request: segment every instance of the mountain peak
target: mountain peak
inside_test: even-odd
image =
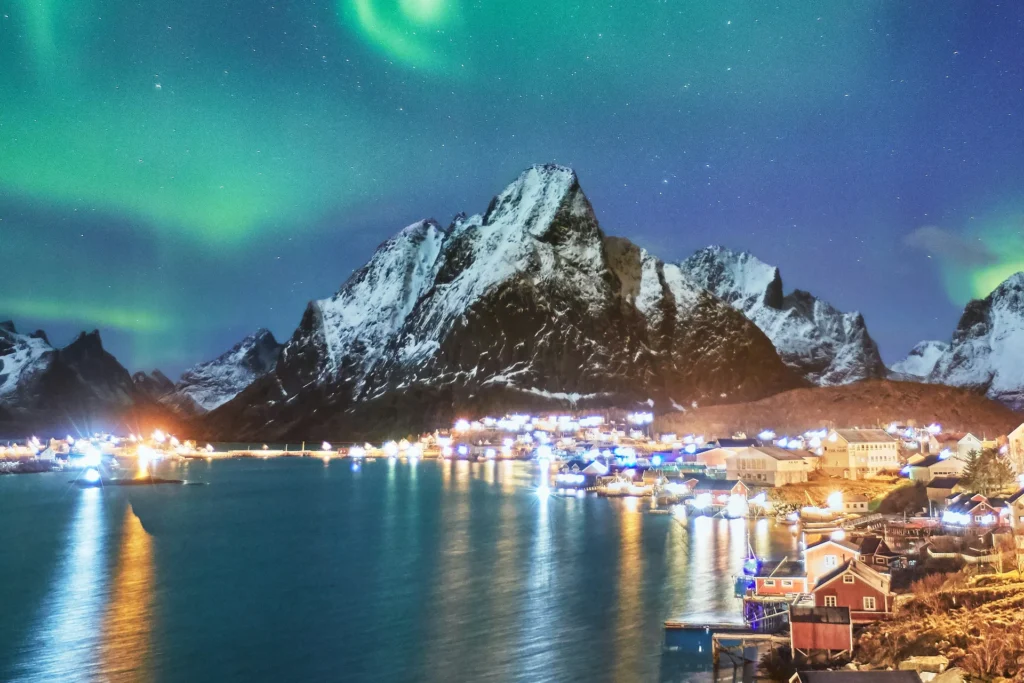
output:
[[[1020,292],[1024,291],[1024,271],[1018,271],[1005,279],[989,296],[1001,297],[1011,293]]]
[[[572,169],[554,164],[532,166],[524,171],[498,195],[493,199],[482,220],[483,225],[502,223],[515,224],[536,237],[540,237],[550,226],[561,209],[568,208],[571,214],[578,217],[588,213],[592,215],[592,210],[579,185],[578,177]]]
[[[747,251],[735,251],[721,245],[711,245],[696,252],[681,264],[683,269],[700,285],[736,307],[763,305],[778,309],[782,306],[783,295],[781,274],[778,268],[765,263]]]
[[[13,320],[7,320],[5,321],[0,321],[0,330],[4,330],[13,334],[17,333]]]
[[[90,332],[81,331],[78,335],[72,342],[62,349],[63,352],[82,353],[103,353],[104,351],[102,340],[99,330],[95,329]]]

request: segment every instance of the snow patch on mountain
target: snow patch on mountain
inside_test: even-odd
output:
[[[315,302],[318,311],[326,363],[322,370],[335,378],[342,369],[342,360],[354,353],[361,358],[357,372],[361,381],[376,362],[388,342],[403,324],[417,302],[431,284],[446,232],[434,221],[421,221],[407,227],[379,247],[370,262],[354,274],[333,297]]]
[[[893,364],[890,369],[895,373],[910,378],[926,379],[934,369],[941,356],[949,350],[950,344],[940,341],[930,340],[918,343],[910,352],[907,357]]]
[[[682,262],[681,267],[687,277],[739,310],[770,338],[785,363],[810,381],[822,385],[844,384],[867,378],[885,376],[886,372],[876,345],[869,335],[862,316],[858,312],[845,313],[799,289],[783,297],[782,280],[778,268],[766,264],[747,252],[736,252],[720,246],[712,246],[701,250]]]

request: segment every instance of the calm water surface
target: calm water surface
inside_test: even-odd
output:
[[[354,471],[349,462],[306,459],[247,459],[170,465],[159,474],[206,482],[207,486],[91,489],[69,487],[67,473],[0,477],[0,680],[29,681],[634,681],[687,681],[707,678],[707,651],[662,653],[662,623],[667,617],[739,621],[739,602],[733,595],[733,578],[740,573],[748,536],[760,556],[796,556],[798,540],[783,526],[706,518],[681,521],[670,515],[653,515],[635,501],[538,495],[527,463],[374,462]]]

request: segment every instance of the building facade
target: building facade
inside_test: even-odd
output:
[[[738,480],[753,485],[775,487],[793,483],[807,482],[809,468],[804,458],[800,455],[788,450],[772,446],[746,447],[726,458],[726,477],[730,480]]]
[[[824,471],[831,476],[852,479],[859,479],[885,471],[898,471],[901,467],[898,441],[882,429],[840,429],[831,431],[822,443]]]
[[[891,616],[893,609],[894,595],[891,590],[891,579],[888,575],[881,573],[864,563],[854,559],[845,563],[831,573],[820,578],[813,591],[816,607],[849,607],[852,621],[858,623],[875,621]]]

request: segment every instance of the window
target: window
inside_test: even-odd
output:
[[[851,574],[844,574],[843,577],[843,583],[846,584],[851,584],[855,583],[855,577]]]
[[[876,611],[876,602],[875,597],[863,597],[863,606],[864,610],[869,611]]]
[[[792,587],[793,583],[792,580],[783,580],[782,582],[782,586],[785,587]]]
[[[764,586],[769,587],[774,587],[775,585],[775,580],[773,579],[766,579],[764,582]]]
[[[835,568],[838,564],[836,555],[826,555],[824,558],[824,566],[827,568]]]
[[[829,595],[824,597],[824,605],[827,607],[837,607],[837,597],[833,595]]]

